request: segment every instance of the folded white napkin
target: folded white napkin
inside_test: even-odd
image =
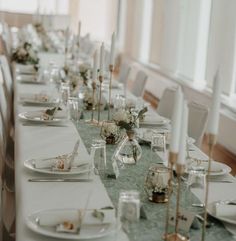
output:
[[[43,102],[56,101],[47,94],[45,93],[40,93],[38,94],[21,94],[20,99],[22,101],[34,101]]]
[[[29,65],[17,64],[17,68],[16,66],[17,72],[21,73],[30,74],[35,74],[36,72],[36,68],[35,70],[34,65]]]
[[[82,211],[82,217],[83,215],[84,210],[78,211],[80,210],[50,210],[40,213],[38,216],[39,220],[39,224],[43,226],[55,226],[66,221],[72,222],[73,223],[77,223],[80,221],[81,213]],[[98,210],[98,211],[103,213],[104,215],[103,221],[99,218],[93,216],[94,210],[90,209],[92,210],[86,210],[82,223],[88,225],[100,224],[104,224],[113,223],[115,219],[115,210]]]
[[[50,168],[54,166],[59,159],[60,161],[60,158],[53,157],[49,159],[40,159],[34,160],[34,164],[35,168],[41,169],[46,168]],[[87,162],[84,157],[82,156],[84,155],[78,154],[75,157],[75,158],[73,162],[72,167],[76,167],[81,165],[88,164],[88,160]],[[66,159],[64,158],[62,157],[62,159]]]
[[[43,111],[30,111],[25,113],[25,117],[30,119],[33,118],[38,117],[42,117],[45,110]],[[62,110],[59,110],[59,112],[58,110],[54,116],[56,118],[67,118],[67,112]]]
[[[165,118],[161,116],[147,113],[148,114],[145,114],[144,120],[140,123],[145,124],[155,124],[159,125],[166,124],[169,122],[168,119]]]
[[[225,218],[230,219],[236,222],[236,205],[232,205],[222,204],[224,203],[220,204],[218,202],[218,205],[217,203],[215,207],[216,209],[216,216]]]
[[[37,81],[37,77],[32,75],[27,75],[23,74],[19,76],[17,76],[17,79],[23,82],[36,82]]]

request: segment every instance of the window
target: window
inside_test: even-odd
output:
[[[1,0],[0,5],[0,9],[3,11],[15,12],[22,13],[29,13],[31,14],[36,12],[38,7],[40,13],[43,14],[47,13],[48,14],[52,13],[59,14],[68,14],[68,9],[69,1],[67,0],[16,0],[10,0],[4,1],[6,0]]]

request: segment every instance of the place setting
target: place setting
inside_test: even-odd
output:
[[[67,122],[68,120],[68,115],[67,110],[63,110],[63,109],[59,107],[60,102],[58,103],[56,107],[50,108],[45,110],[41,110],[29,111],[23,112],[18,114],[19,119],[26,125],[27,123],[25,122],[34,123],[35,125],[39,124],[43,124],[47,125],[52,124],[62,124]]]
[[[46,92],[39,92],[41,93],[34,94],[24,93],[26,94],[21,94],[19,101],[24,105],[29,105],[46,106],[56,106],[58,103],[60,98],[52,97]]]
[[[116,216],[115,211],[112,207],[107,207],[99,209],[56,209],[39,211],[29,215],[26,219],[26,224],[29,229],[35,232],[44,236],[56,238],[60,239],[79,240],[85,240],[100,238],[116,233],[118,229]]]

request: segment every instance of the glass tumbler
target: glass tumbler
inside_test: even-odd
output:
[[[125,107],[126,101],[124,96],[119,94],[118,93],[115,97],[114,102],[114,108],[115,110],[124,109]]]
[[[186,183],[187,188],[186,191],[186,200],[188,201],[188,205],[191,210],[196,208],[203,207],[204,207],[204,203],[200,203],[198,199],[193,195],[192,191],[196,190],[196,191],[200,190],[204,193],[205,193],[206,183],[206,174],[205,169],[204,167],[200,165],[195,165],[197,166],[193,166],[189,167],[188,172],[188,177]]]
[[[121,191],[119,195],[118,212],[118,222],[120,222],[124,231],[127,233],[129,233],[133,240],[136,240],[137,232],[137,228],[136,226],[139,220],[140,216],[140,195],[138,191],[134,190],[129,190],[127,191]]]
[[[79,106],[79,99],[74,97],[69,97],[68,99],[69,115],[71,121],[77,123],[78,123],[80,119],[81,113]]]
[[[162,155],[166,156],[166,139],[164,134],[158,133],[156,133],[155,130],[152,134],[151,141],[151,160],[154,161],[157,159],[157,154],[158,152],[162,152]]]
[[[70,88],[69,83],[61,83],[60,91],[61,95],[61,100],[64,105],[67,106],[68,100],[70,96]]]
[[[94,172],[97,176],[98,175],[105,177],[107,164],[106,161],[106,142],[103,140],[99,139],[95,139],[94,141],[93,139],[91,146],[91,150],[90,154],[93,162],[93,166]]]

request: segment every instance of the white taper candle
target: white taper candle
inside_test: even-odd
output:
[[[183,98],[183,94],[180,87],[176,90],[175,97],[174,109],[173,111],[171,125],[172,123],[171,134],[170,151],[174,153],[178,153],[179,149],[179,143],[180,131],[182,114]]]
[[[214,81],[212,90],[213,90],[211,107],[210,107],[208,123],[207,131],[210,135],[211,134],[217,135],[218,133],[219,122],[220,116],[220,112],[221,96],[222,86],[220,77],[219,73],[219,69],[218,69],[214,78]]]
[[[188,116],[189,112],[187,102],[186,100],[183,101],[182,116],[182,121],[180,131],[179,151],[177,162],[177,164],[184,165],[186,161],[186,144],[188,133]]]
[[[96,81],[97,80],[97,76],[98,64],[98,51],[96,50],[94,54],[93,63],[93,81]]]
[[[78,37],[78,41],[80,38],[81,32],[81,28],[82,24],[81,21],[79,21],[78,26],[78,31],[77,35]]]
[[[100,50],[100,64],[99,75],[102,76],[104,75],[104,43],[102,43]]]
[[[113,32],[111,40],[111,44],[110,55],[110,65],[114,66],[115,58],[115,48],[116,40],[116,36],[115,32]]]

